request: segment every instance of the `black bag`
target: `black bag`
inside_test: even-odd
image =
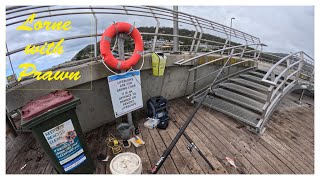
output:
[[[168,111],[169,111],[168,103],[166,99],[164,97],[160,96],[150,98],[147,102],[147,116],[150,117],[159,119],[159,123],[157,126],[157,128],[162,129],[166,129],[168,125],[169,121]]]

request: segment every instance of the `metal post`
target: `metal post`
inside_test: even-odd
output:
[[[119,59],[121,60],[125,60],[124,47],[125,35],[124,33],[120,33],[116,36],[118,36],[118,49]],[[132,115],[131,112],[127,114],[128,125],[129,123],[131,128],[133,125],[132,119]],[[126,71],[122,71],[120,72],[124,72]]]
[[[201,39],[203,34],[203,30],[198,20],[199,19],[196,19],[197,23],[200,28],[201,31],[200,34],[197,44],[195,50],[195,52],[197,52],[200,44]]]
[[[299,98],[298,104],[301,105],[303,103],[301,102],[304,95],[305,89],[303,89]]]
[[[13,74],[14,77],[16,82],[17,82],[16,74],[15,74],[11,60],[10,56],[9,54],[8,57],[10,64]],[[8,49],[7,44],[6,42],[6,44],[6,49],[8,55]]]
[[[159,29],[160,23],[158,19],[155,15],[152,9],[149,7],[150,10],[157,22],[156,26],[154,40],[153,38],[152,52],[155,52],[155,48],[156,44],[158,31]]]
[[[300,52],[300,59],[299,60],[300,62],[298,66],[298,73],[296,75],[296,79],[297,81],[300,77],[302,67],[304,63],[304,53],[302,52]]]
[[[173,12],[173,36],[174,34],[173,41],[173,52],[177,52],[178,50],[179,44],[179,40],[178,36],[179,32],[178,23],[178,15],[177,10],[178,12],[178,6],[173,6],[173,10],[177,12]]]
[[[94,57],[96,61],[97,55],[97,41],[98,43],[97,36],[97,19],[95,14],[92,8],[92,6],[90,6],[93,16],[95,20],[95,37],[94,52]]]
[[[193,18],[190,16],[190,18],[192,22],[192,23],[194,26],[196,30],[194,35],[190,49],[190,54],[193,50],[193,47],[195,43],[195,39],[197,38],[198,29],[194,22]]]
[[[225,50],[228,43],[228,39],[227,38],[224,44],[222,52],[221,50],[221,54],[222,56],[224,52],[224,48]]]
[[[231,19],[230,26],[230,32],[229,45],[231,48],[231,39],[232,35],[231,34],[232,24],[232,20],[236,18],[232,17]]]

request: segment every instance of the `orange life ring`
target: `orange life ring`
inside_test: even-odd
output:
[[[137,28],[136,28],[130,24],[125,22],[118,22],[116,23],[111,25],[106,29],[102,35],[100,42],[100,51],[105,63],[111,67],[118,70],[126,70],[137,64],[142,55],[143,51],[143,43],[141,35]],[[118,33],[126,33],[132,37],[134,41],[135,45],[135,46],[133,54],[129,59],[125,60],[119,60],[114,57],[110,49],[111,39]]]

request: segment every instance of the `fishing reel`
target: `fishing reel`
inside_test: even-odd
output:
[[[192,152],[192,149],[195,148],[195,144],[193,143],[189,143],[191,144],[187,144],[186,147],[189,152]]]

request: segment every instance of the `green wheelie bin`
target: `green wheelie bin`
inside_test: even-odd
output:
[[[59,90],[40,97],[27,103],[21,110],[22,117],[21,120],[21,127],[24,129],[31,129],[34,136],[52,163],[57,172],[63,174],[87,174],[95,172],[95,167],[87,147],[85,137],[81,129],[75,110],[76,106],[81,103],[79,98],[73,96],[70,92],[63,90]]]

